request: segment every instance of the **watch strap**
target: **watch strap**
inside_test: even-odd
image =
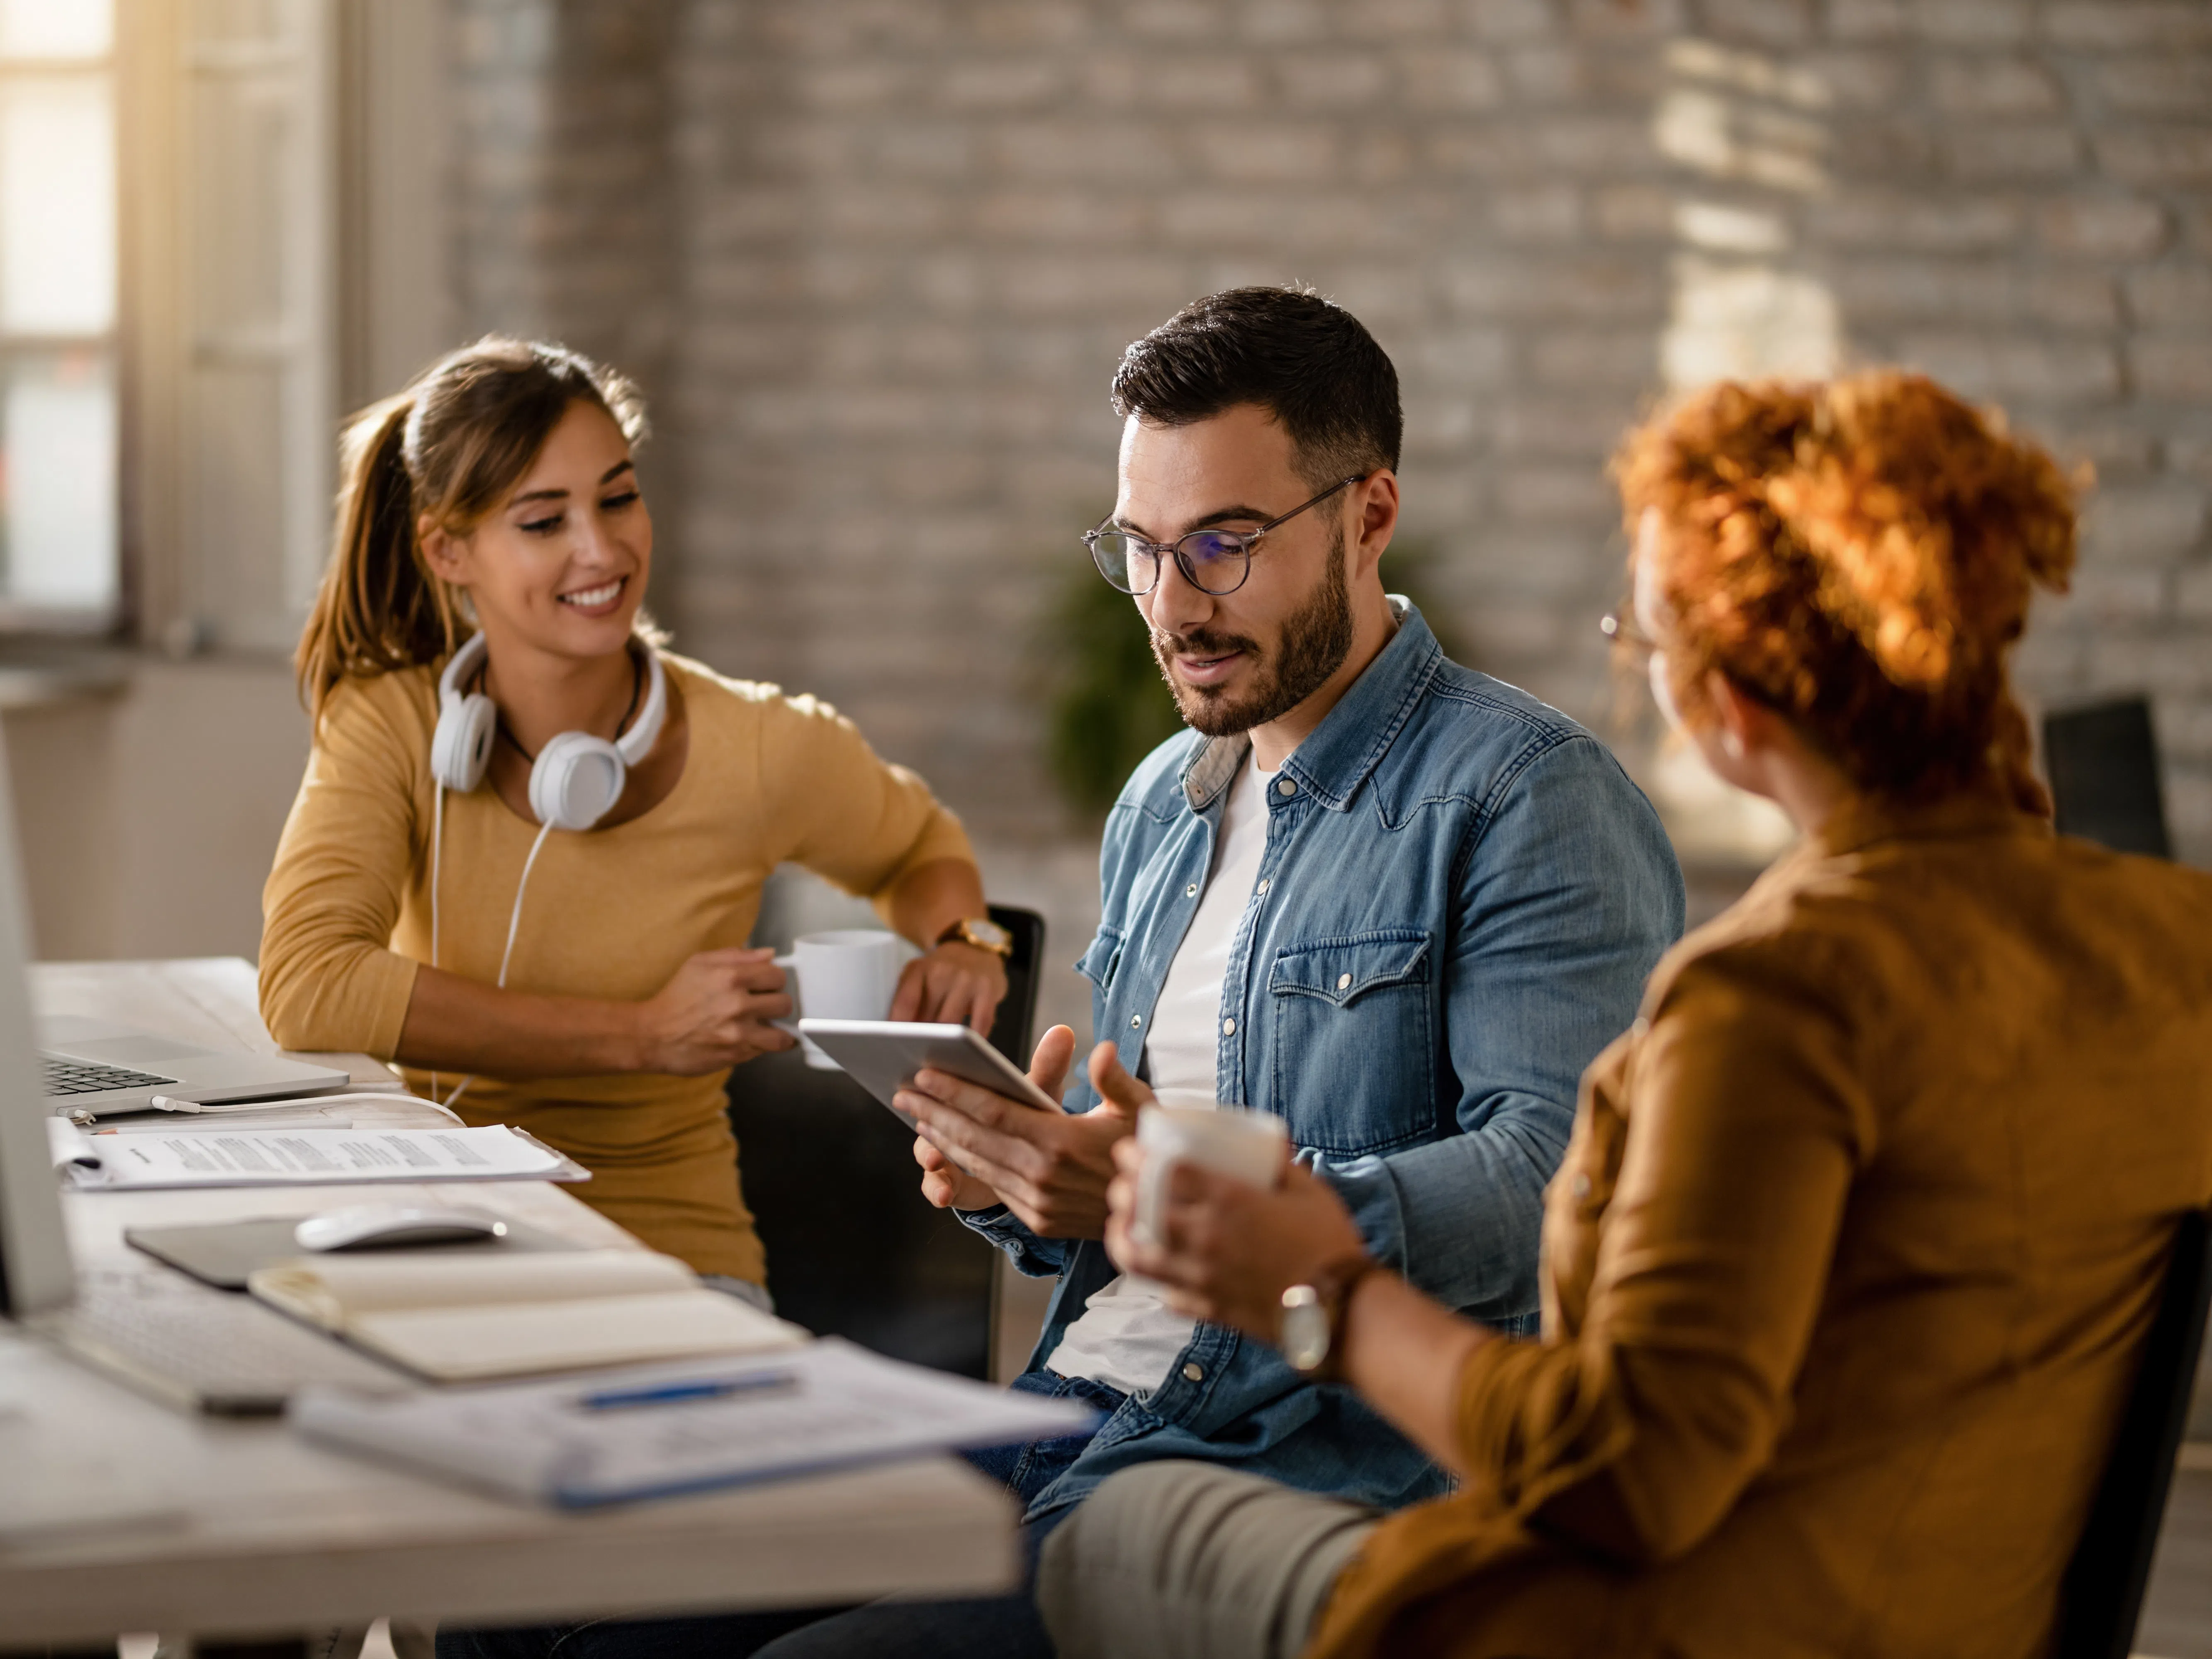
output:
[[[981,919],[962,918],[947,926],[933,942],[938,945],[956,942],[988,951],[1004,960],[1011,958],[1013,948],[1012,938],[994,923]]]

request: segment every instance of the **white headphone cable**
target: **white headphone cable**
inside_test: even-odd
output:
[[[434,812],[433,863],[429,896],[430,920],[430,947],[429,965],[434,969],[438,965],[440,928],[439,890],[441,860],[443,803],[445,793],[443,779],[436,778]],[[438,1071],[433,1069],[430,1074],[430,1090],[433,1103],[436,1101],[440,1085]]]
[[[436,784],[434,812],[433,864],[429,897],[430,915],[430,966],[437,968],[440,940],[440,908],[439,890],[441,860],[444,784],[441,780]]]
[[[530,850],[520,878],[496,983],[498,988],[504,989],[516,938],[523,898],[537,857],[554,826],[550,823],[543,825]]]
[[[543,825],[530,850],[518,886],[501,962],[495,985],[497,988],[504,989],[519,927],[519,922],[526,887],[538,855],[554,826],[549,823]],[[451,1109],[462,1093],[475,1079],[476,1074],[470,1074],[462,1080],[443,1103],[446,1109]]]

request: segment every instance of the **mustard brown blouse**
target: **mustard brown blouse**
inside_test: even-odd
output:
[[[1586,1073],[1575,1135],[1547,1199],[1542,1339],[1492,1340],[1470,1355],[1458,1383],[1461,1449],[1471,1474],[1457,1494],[1386,1520],[1340,1582],[1309,1654],[1787,1659],[1788,1655],[2023,1658],[2040,1652],[2156,1300],[2178,1216],[2212,1200],[2212,876],[2072,842],[1996,803],[1964,799],[1920,811],[1850,811],[1778,865],[1730,912],[1685,939],[1655,970],[1638,1021]]]

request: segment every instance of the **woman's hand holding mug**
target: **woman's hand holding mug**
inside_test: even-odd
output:
[[[1109,1189],[1108,1251],[1121,1268],[1161,1283],[1168,1305],[1188,1316],[1232,1327],[1272,1346],[1279,1338],[1284,1291],[1296,1285],[1317,1283],[1368,1255],[1364,1241],[1345,1206],[1328,1183],[1290,1160],[1277,1118],[1275,1180],[1267,1186],[1255,1182],[1262,1130],[1214,1131],[1215,1146],[1230,1139],[1251,1143],[1238,1152],[1243,1173],[1224,1173],[1219,1166],[1229,1160],[1182,1138],[1182,1120],[1224,1117],[1224,1109],[1168,1113],[1146,1111],[1135,1137],[1114,1147],[1119,1172]],[[1237,1121],[1263,1115],[1239,1112]],[[1163,1127],[1146,1133],[1157,1118]]]
[[[656,994],[634,1006],[635,1064],[628,1069],[676,1075],[702,1075],[793,1046],[795,1037],[770,1023],[790,1018],[793,1005],[785,988],[785,975],[768,949],[732,948],[695,953]]]

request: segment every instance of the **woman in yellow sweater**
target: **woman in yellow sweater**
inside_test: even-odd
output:
[[[260,1003],[270,1031],[289,1048],[360,1050],[398,1061],[410,1085],[477,1123],[514,1122],[574,1157],[593,1173],[577,1194],[653,1246],[757,1300],[767,1265],[741,1194],[722,1092],[730,1068],[793,1041],[772,1024],[793,1008],[769,951],[746,948],[767,874],[788,860],[863,896],[925,954],[904,971],[891,1016],[988,1024],[1006,982],[975,863],[962,828],[915,774],[878,760],[851,723],[812,699],[721,677],[662,650],[642,612],[653,538],[630,455],[645,427],[638,393],[622,378],[560,347],[490,337],[452,355],[349,428],[335,550],[296,659],[314,746],[265,891]]]

